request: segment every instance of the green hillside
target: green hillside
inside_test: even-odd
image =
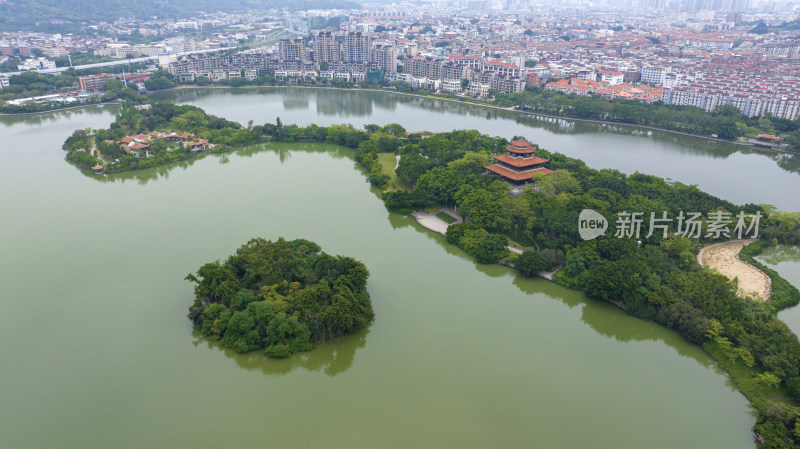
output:
[[[0,30],[5,31],[27,30],[46,31],[70,31],[77,30],[80,24],[89,24],[102,21],[112,22],[121,17],[149,18],[154,17],[188,17],[199,12],[240,12],[286,8],[292,11],[312,9],[338,9],[359,8],[359,4],[346,0],[160,0],[104,0],[93,2],[71,0],[0,0]]]

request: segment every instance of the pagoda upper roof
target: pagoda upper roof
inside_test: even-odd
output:
[[[530,143],[524,140],[517,140],[510,142],[512,143],[505,148],[509,153],[522,154],[531,154],[535,152],[538,148],[537,146]]]
[[[523,149],[527,149],[533,147],[534,147],[531,143],[524,139],[516,139],[518,140],[511,141],[510,145],[516,148]]]
[[[493,156],[498,161],[510,166],[519,167],[528,167],[542,164],[547,162],[550,160],[535,156],[525,157],[513,157],[506,154],[501,155],[497,155]]]

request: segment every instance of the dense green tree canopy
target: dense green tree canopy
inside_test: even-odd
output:
[[[194,274],[189,274],[186,279],[195,283],[195,302],[190,308],[189,317],[203,334],[238,352],[245,352],[263,349],[269,357],[284,358],[296,352],[310,350],[313,345],[358,332],[370,324],[374,316],[366,284],[369,272],[361,262],[348,257],[327,255],[315,243],[301,239],[290,241],[280,239],[274,242],[257,238],[249,241],[223,262],[217,261],[205,264]]]
[[[667,105],[659,101],[647,104],[637,100],[607,99],[599,95],[581,96],[549,90],[534,86],[528,86],[525,91],[512,94],[496,94],[495,104],[502,106],[515,106],[522,110],[551,115],[614,122],[653,127],[708,137],[712,136],[724,139],[733,139],[744,136],[753,137],[757,134],[785,130],[789,132],[797,129],[798,121],[770,118],[770,123],[760,122],[758,117],[747,117],[736,106],[724,105],[711,112],[692,106]],[[774,126],[774,120],[781,121],[780,125]]]

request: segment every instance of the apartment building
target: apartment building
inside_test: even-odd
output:
[[[335,31],[320,31],[315,35],[313,45],[315,62],[324,62],[328,63],[341,61],[346,62],[369,62],[371,54],[371,41],[370,36],[360,31],[347,31],[337,30]]]
[[[341,36],[341,60],[345,62],[366,62],[370,61],[371,49],[371,42],[368,35],[359,31],[347,32]]]
[[[67,56],[68,53],[65,48],[61,47],[46,47],[41,50],[45,56],[53,58],[56,57],[62,57]]]
[[[663,85],[667,74],[667,69],[660,67],[642,67],[640,79],[642,83],[659,86]]]
[[[603,70],[599,73],[601,78],[600,81],[605,81],[611,86],[620,85],[624,80],[624,76],[622,72],[616,71]]]
[[[731,105],[739,109],[744,114],[751,117],[764,116],[768,113],[776,117],[794,120],[800,116],[800,79],[785,77],[770,77],[762,75],[756,75],[744,77],[719,75],[712,75],[692,81],[687,85],[665,89],[662,94],[662,101],[667,104],[684,105],[691,105],[711,112],[723,105]]]
[[[521,69],[516,65],[512,63],[495,60],[491,60],[486,67],[487,71],[506,77],[517,77],[517,78],[521,76]]]
[[[279,42],[279,58],[282,60],[306,60],[305,41],[301,38],[299,39],[281,39]]]
[[[371,60],[372,62],[376,63],[378,68],[388,73],[397,72],[397,64],[398,50],[392,45],[377,45],[372,49]]]
[[[115,79],[115,75],[111,74],[101,74],[99,75],[93,75],[89,76],[79,77],[79,86],[80,90],[88,92],[95,92],[104,90],[104,86],[106,81],[111,79]]]
[[[524,78],[514,77],[508,77],[500,75],[495,75],[491,81],[491,90],[492,90],[498,93],[508,94],[520,92],[525,89],[526,82]]]
[[[169,64],[168,69],[169,73],[173,75],[179,75],[183,73],[194,72],[208,72],[214,70],[227,70],[231,69],[231,62],[228,56],[220,53],[203,53],[205,54],[194,55],[183,58]]]
[[[24,60],[21,64],[17,65],[19,70],[28,70],[49,69],[56,68],[55,62],[42,57],[38,58],[33,58]]]
[[[313,45],[314,57],[314,62],[336,62],[341,59],[340,48],[336,35],[333,31],[319,31],[314,37]]]

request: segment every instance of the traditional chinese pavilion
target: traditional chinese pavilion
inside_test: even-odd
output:
[[[529,142],[523,139],[513,141],[507,147],[508,154],[498,155],[493,156],[498,163],[493,165],[485,166],[487,170],[499,175],[508,181],[517,184],[527,183],[536,177],[553,173],[553,170],[546,169],[543,165],[550,160],[533,155],[538,148]]]

